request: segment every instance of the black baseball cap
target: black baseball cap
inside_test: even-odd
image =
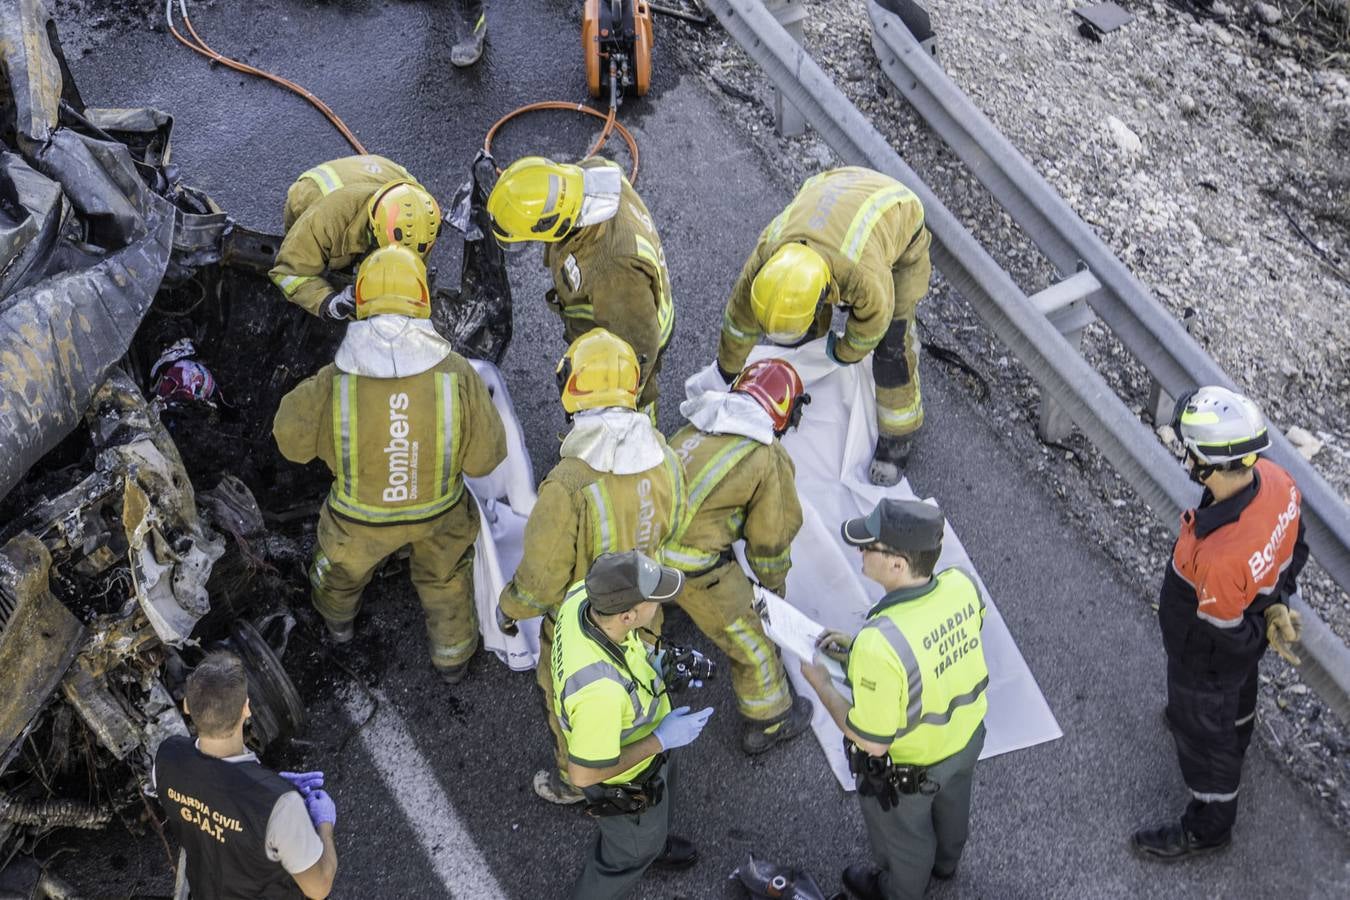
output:
[[[606,553],[597,558],[592,564],[585,579],[585,586],[592,608],[603,615],[612,615],[624,612],[645,601],[672,603],[683,589],[684,577],[680,571],[657,563],[637,550],[631,550],[621,553]]]
[[[887,498],[882,500],[868,516],[847,520],[841,525],[841,534],[847,543],[858,547],[878,542],[897,550],[914,551],[937,550],[941,548],[945,518],[939,507],[916,500],[903,500]]]

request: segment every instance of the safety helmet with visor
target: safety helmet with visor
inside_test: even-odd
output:
[[[794,345],[801,342],[814,322],[820,306],[828,302],[832,283],[830,267],[821,254],[803,242],[789,242],[778,248],[756,274],[751,284],[751,304],[755,318],[768,340],[779,345]]]
[[[415,181],[399,180],[386,184],[371,197],[367,209],[369,224],[377,245],[383,247],[394,245],[406,248],[424,258],[428,255],[438,236],[441,220],[441,211],[435,199]]]
[[[494,236],[499,243],[510,249],[509,245],[527,241],[557,242],[574,229],[583,207],[585,178],[583,169],[575,165],[557,163],[543,157],[532,156],[516,160],[502,172],[489,196],[487,206]]]
[[[390,245],[376,250],[367,256],[358,268],[354,291],[354,297],[357,320],[363,320],[375,315],[390,314],[422,319],[430,318],[430,306],[426,267],[421,256],[402,246]]]
[[[785,360],[777,358],[768,358],[755,361],[742,370],[730,387],[730,391],[746,394],[755,400],[772,419],[775,434],[780,437],[790,428],[795,428],[799,424],[804,406],[810,403],[810,396],[805,391],[803,383],[795,368]]]
[[[638,357],[628,343],[603,328],[595,328],[573,341],[557,366],[555,376],[564,410],[570,415],[583,410],[616,407],[635,409],[640,382],[640,366]]]
[[[1204,386],[1179,398],[1174,412],[1173,427],[1184,449],[1185,455],[1192,461],[1191,474],[1193,479],[1201,481],[1214,471],[1250,468],[1270,444],[1265,420],[1257,406],[1248,398],[1222,386]]]

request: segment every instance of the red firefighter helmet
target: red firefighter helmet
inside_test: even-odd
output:
[[[772,419],[775,433],[781,436],[791,427],[796,427],[802,414],[802,407],[811,401],[795,368],[785,360],[777,358],[767,358],[752,363],[743,369],[731,386],[730,391],[744,393],[756,400]]]

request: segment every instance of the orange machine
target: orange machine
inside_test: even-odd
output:
[[[652,13],[647,0],[585,0],[582,34],[588,88],[592,97],[603,98],[607,88],[611,106],[617,106],[623,93],[631,89],[637,96],[645,96],[650,85],[651,55],[653,40]]]

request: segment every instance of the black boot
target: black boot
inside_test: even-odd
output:
[[[477,6],[477,15],[472,21],[463,23],[461,27],[468,32],[454,44],[451,51],[451,63],[458,68],[472,66],[481,58],[486,38],[486,22],[481,3],[470,5],[469,14],[473,15],[473,7]]]
[[[879,880],[880,870],[872,866],[864,864],[855,864],[847,867],[842,874],[842,881],[849,892],[859,900],[884,900],[881,890]]]
[[[663,852],[653,861],[652,866],[667,869],[679,869],[686,868],[694,864],[698,858],[697,850],[689,840],[671,834],[667,839]]]
[[[881,486],[893,486],[901,480],[910,455],[912,442],[909,437],[898,437],[881,434],[879,438],[869,470],[869,478],[872,483]]]
[[[1149,829],[1142,829],[1135,832],[1131,839],[1131,846],[1135,853],[1143,858],[1169,862],[1181,860],[1217,851],[1228,846],[1231,840],[1231,833],[1226,833],[1219,839],[1203,841],[1176,822]]]
[[[763,753],[779,743],[788,741],[810,728],[813,712],[813,705],[809,699],[802,697],[794,697],[793,704],[784,715],[772,723],[756,722],[748,723],[742,735],[741,745],[743,752],[749,755]]]

